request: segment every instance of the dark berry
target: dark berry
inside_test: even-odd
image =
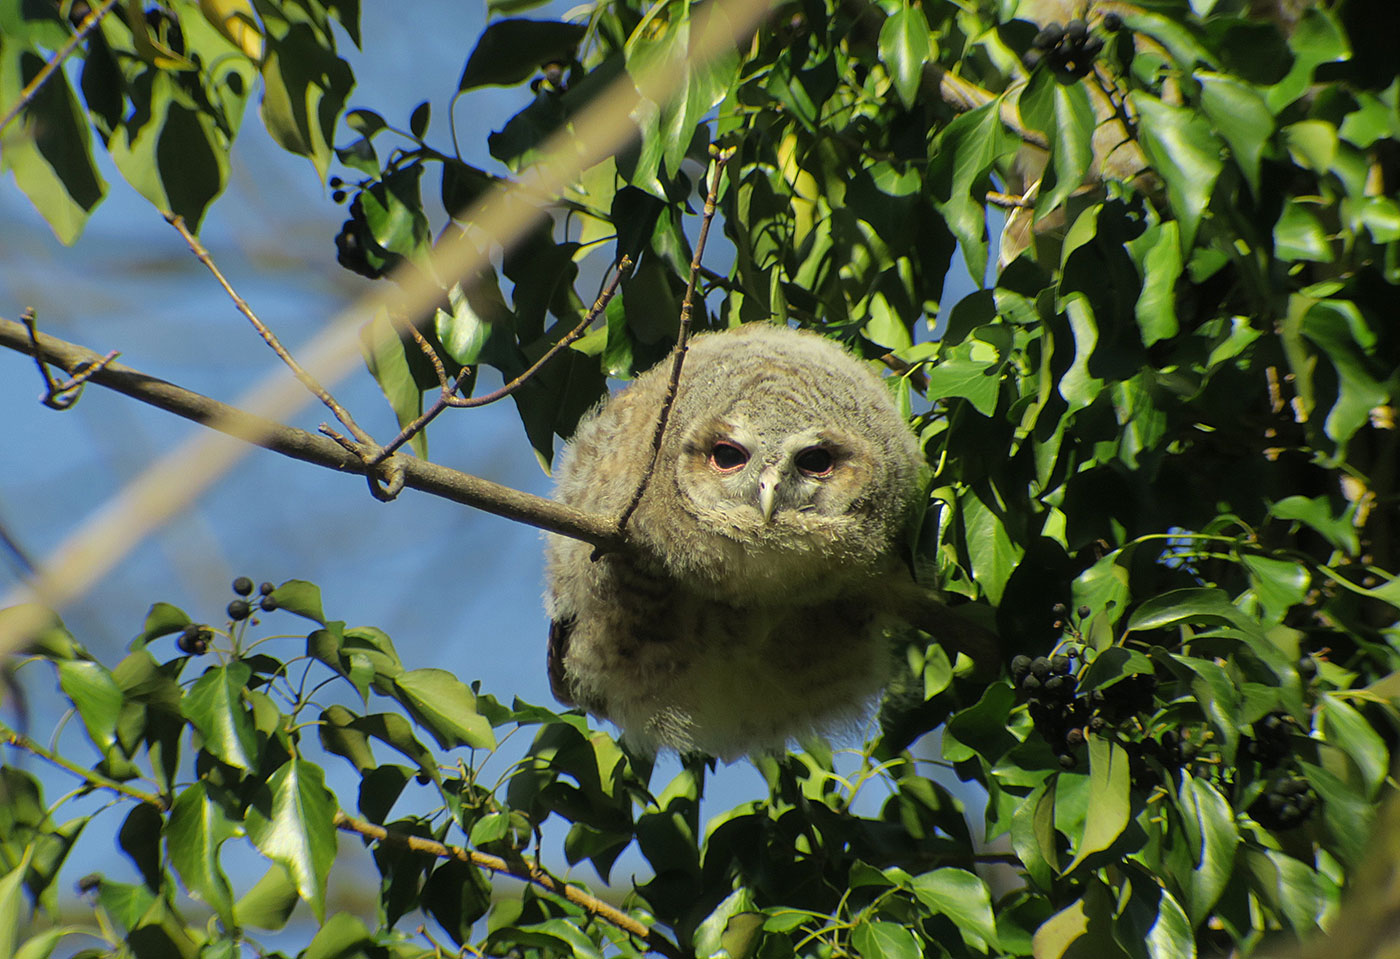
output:
[[[1085,43],[1082,50],[1082,56],[1086,63],[1096,57],[1102,50],[1104,46],[1103,40],[1098,37],[1091,37]]]
[[[1077,764],[1077,761],[1074,755],[1070,753],[1063,753],[1058,756],[1058,764],[1064,770],[1073,770]]]
[[[1032,675],[1043,680],[1051,673],[1050,662],[1047,657],[1041,656],[1033,659],[1030,668]]]
[[[338,176],[331,176],[328,180],[328,185],[334,189],[343,186],[344,181]]]
[[[1066,677],[1059,675],[1052,675],[1043,681],[1043,688],[1046,693],[1054,697],[1058,698],[1061,694]]]
[[[259,587],[259,593],[264,596],[270,595],[276,588],[274,584],[270,582],[262,582]]]
[[[1065,25],[1063,33],[1064,39],[1073,44],[1082,44],[1088,33],[1088,28],[1087,23],[1082,19],[1076,18],[1071,20]]]
[[[1014,682],[1018,683],[1029,673],[1031,664],[1031,658],[1026,655],[1022,654],[1013,657],[1010,663],[1010,673]]]
[[[181,634],[177,640],[177,647],[184,653],[194,655],[202,655],[207,652],[209,642],[213,635],[206,626],[196,625],[189,625]]]
[[[1062,619],[1068,615],[1068,607],[1063,603],[1057,603],[1052,608],[1052,612],[1058,617]]]
[[[1105,717],[1096,715],[1089,720],[1088,727],[1089,731],[1098,734],[1103,732],[1109,725]]]
[[[1056,22],[1052,22],[1045,25],[1038,33],[1032,42],[1032,46],[1040,50],[1048,51],[1058,45],[1065,34],[1065,30]]]
[[[1066,675],[1070,672],[1070,660],[1068,656],[1061,654],[1057,654],[1050,659],[1050,670],[1053,674]]]
[[[347,196],[346,191],[338,189],[331,192],[331,197],[333,202],[337,204],[343,203]]]
[[[101,888],[103,878],[100,873],[92,873],[82,877],[76,881],[76,886],[78,891],[83,894],[91,893],[97,891]]]
[[[254,588],[252,580],[245,576],[241,576],[232,581],[232,589],[238,596],[247,596],[251,594]]]
[[[1123,24],[1122,16],[1115,12],[1110,12],[1105,14],[1102,20],[1102,25],[1104,29],[1110,32],[1116,32],[1122,28]]]
[[[1066,745],[1072,748],[1078,747],[1084,743],[1085,739],[1085,732],[1080,728],[1072,728],[1066,733],[1065,740]]]
[[[259,603],[260,608],[266,612],[270,612],[279,608],[278,604],[274,597],[269,595],[263,597]]]
[[[1025,676],[1019,687],[1025,692],[1030,693],[1038,691],[1042,688],[1042,682],[1040,678],[1033,674]]]
[[[1298,661],[1297,668],[1300,675],[1305,681],[1315,678],[1318,672],[1318,665],[1315,659],[1310,656],[1305,656]]]
[[[245,600],[239,598],[228,603],[227,613],[230,618],[236,621],[240,621],[248,618],[251,613],[251,605]]]
[[[1092,611],[1088,605],[1080,605],[1076,611],[1079,619],[1086,619],[1090,616]]]

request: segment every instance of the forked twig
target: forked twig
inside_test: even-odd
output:
[[[81,23],[76,32],[66,45],[52,56],[21,91],[17,100],[0,120],[0,131],[2,131],[27,107],[50,77],[62,63],[85,39],[101,20],[115,5],[118,0],[108,0],[100,6],[91,10]]]
[[[433,366],[440,382],[440,395],[433,405],[407,426],[367,464],[373,466],[394,453],[448,407],[473,408],[496,402],[510,395],[532,378],[552,359],[579,339],[616,294],[620,281],[631,268],[632,258],[624,256],[618,261],[613,277],[578,324],[544,353],[534,364],[496,390],[477,397],[461,397],[456,395],[471,372],[472,367],[466,367],[450,382],[446,376],[441,359],[414,325],[409,325],[410,332]]]
[[[24,310],[21,318],[28,332],[32,353],[46,386],[45,392],[40,399],[46,407],[61,411],[72,407],[81,395],[84,384],[94,375],[107,366],[119,356],[121,352],[113,350],[98,360],[78,367],[66,380],[60,382],[54,377],[43,357],[38,338],[35,310],[31,307]]]
[[[164,217],[180,234],[198,260],[208,269],[239,311],[251,324],[272,350],[288,366],[299,381],[322,402],[361,443],[369,444],[374,441],[357,425],[353,418],[315,378],[305,370],[282,344],[276,335],[264,324],[247,303],[235,290],[214,262],[211,256],[189,229],[181,216],[165,212]]]
[[[637,508],[655,470],[670,412],[676,396],[687,349],[694,297],[708,234],[717,206],[718,193],[725,166],[736,150],[732,147],[718,149],[712,146],[711,153],[714,159],[702,220],[690,268],[686,292],[682,303],[677,341],[667,391],[660,410],[652,438],[652,455],[631,499],[619,518],[617,527],[619,536],[625,535],[627,523]]]

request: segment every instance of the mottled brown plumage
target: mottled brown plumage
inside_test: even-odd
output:
[[[615,722],[634,745],[728,756],[781,747],[791,738],[847,725],[865,715],[890,673],[888,629],[899,621],[920,621],[924,593],[915,586],[902,553],[923,465],[919,446],[873,369],[824,337],[765,323],[693,337],[654,474],[628,526],[634,549],[592,559],[592,546],[560,536],[548,537],[546,606],[551,619],[549,670],[555,696]],[[669,360],[641,376],[582,423],[558,463],[558,499],[603,516],[620,516],[645,472],[671,366]]]

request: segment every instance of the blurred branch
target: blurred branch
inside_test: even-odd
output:
[[[80,766],[61,755],[42,746],[31,738],[0,723],[0,742],[22,749],[82,779],[92,787],[110,790],[155,807],[163,811],[169,809],[169,803],[165,797],[139,790],[127,784],[101,775],[94,770]]]
[[[63,62],[84,40],[100,21],[115,5],[118,0],[107,0],[102,5],[92,10],[80,24],[77,31],[67,44],[52,56],[21,91],[17,100],[0,120],[0,133],[28,106],[47,81]]]
[[[364,475],[371,467],[330,439],[270,421],[114,362],[90,373],[90,381],[170,412],[295,459],[347,473]],[[623,548],[612,521],[593,516],[555,502],[415,458],[403,457],[404,485],[513,520],[585,541],[605,550]],[[102,359],[92,351],[46,334],[36,333],[34,341],[42,352],[36,358],[70,372]],[[29,332],[21,324],[0,317],[0,346],[33,355]]]
[[[593,915],[642,940],[649,949],[670,959],[679,959],[683,955],[679,948],[655,930],[611,905],[574,886],[559,881],[538,867],[522,860],[512,862],[500,857],[478,851],[449,845],[418,836],[390,831],[381,826],[336,811],[335,824],[339,830],[355,833],[364,837],[444,859],[455,859],[494,872],[506,874],[534,884],[583,908]]]

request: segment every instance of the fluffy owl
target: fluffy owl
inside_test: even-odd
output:
[[[551,620],[549,670],[554,695],[614,722],[633,746],[727,757],[781,748],[791,738],[836,729],[864,717],[888,677],[892,660],[886,631],[898,621],[919,621],[926,596],[915,585],[903,552],[924,462],[918,445],[878,374],[834,342],[819,335],[762,322],[692,338],[654,473],[627,527],[633,549],[593,557],[591,545],[555,534],[548,537],[546,607]],[[652,457],[652,438],[673,365],[668,358],[582,421],[557,464],[557,499],[600,516],[618,517],[629,503]]]

